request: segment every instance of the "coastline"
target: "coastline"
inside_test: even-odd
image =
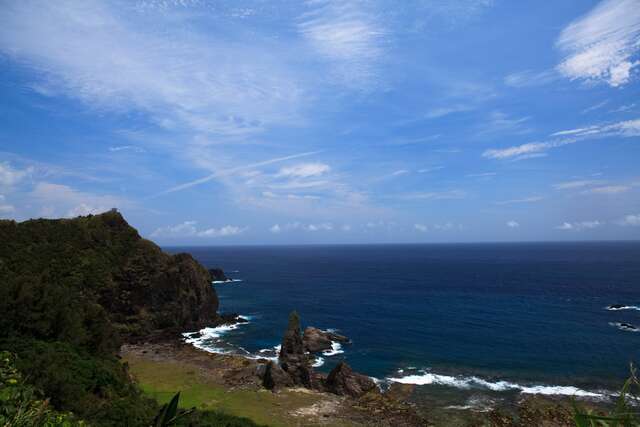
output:
[[[186,334],[164,334],[151,341],[123,345],[119,353],[144,391],[162,403],[180,388],[187,403],[203,409],[215,408],[233,415],[250,417],[253,421],[273,426],[365,426],[369,425],[386,426],[479,426],[483,425],[502,426],[520,426],[525,419],[533,425],[573,426],[572,396],[519,393],[514,404],[471,393],[467,390],[443,386],[441,391],[425,391],[408,382],[397,381],[385,382],[383,394],[370,393],[357,399],[299,387],[289,387],[273,392],[266,390],[256,372],[274,357],[218,351],[208,351],[193,345]],[[595,411],[603,411],[610,407],[609,403],[587,399],[580,402]],[[459,396],[466,392],[469,396],[465,405],[446,404],[448,396]],[[222,324],[219,328],[232,331],[236,326]],[[166,374],[169,370],[178,376],[172,381]]]

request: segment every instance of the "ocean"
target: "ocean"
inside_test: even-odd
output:
[[[337,346],[316,360],[317,369],[327,371],[340,360],[345,360],[356,370],[380,380],[383,386],[391,381],[415,384],[424,391],[440,390],[452,405],[470,405],[483,400],[477,396],[497,398],[529,393],[572,395],[587,398],[604,398],[612,391],[619,389],[629,372],[629,363],[640,360],[640,316],[640,242],[601,242],[593,243],[541,243],[272,246],[165,248],[171,252],[189,252],[206,267],[222,267],[233,282],[214,284],[220,299],[220,311],[244,315],[250,322],[230,327],[212,329],[194,344],[213,352],[237,352],[251,357],[274,356],[291,311],[297,310],[304,325],[336,330],[352,339],[352,344]],[[607,309],[612,304],[624,305],[617,310]]]

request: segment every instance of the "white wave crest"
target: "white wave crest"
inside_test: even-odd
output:
[[[182,334],[186,343],[190,344],[199,349],[212,353],[222,354],[231,353],[231,351],[222,347],[223,342],[220,338],[227,333],[238,328],[240,326],[249,323],[249,318],[245,316],[238,316],[247,321],[214,327],[207,327],[195,332],[187,332]]]
[[[322,352],[323,355],[329,357],[339,354],[344,353],[341,344],[335,341],[332,341],[331,348],[332,346],[331,350],[326,350]]]
[[[623,331],[634,332],[640,332],[640,328],[639,330],[636,326],[626,323],[618,322],[610,322],[609,325],[616,327],[621,330]]]
[[[610,306],[606,307],[607,310],[612,311],[631,310],[633,310],[640,311],[640,306],[630,305],[623,305],[619,306]]]
[[[316,357],[313,362],[312,365],[312,367],[319,367],[323,366],[325,362],[324,363],[324,358],[320,357]]]
[[[414,374],[400,377],[396,377],[386,378],[390,381],[406,384],[425,385],[440,385],[453,387],[462,389],[483,388],[495,391],[504,391],[513,390],[526,394],[559,395],[594,398],[599,399],[607,397],[607,393],[601,393],[583,390],[573,386],[558,386],[536,385],[528,386],[506,381],[499,381],[491,382],[478,377],[472,376],[468,377],[443,375],[422,371],[418,374]]]
[[[226,280],[215,280],[210,283],[215,284],[219,284],[232,283],[241,282],[244,280],[240,279],[228,279]]]

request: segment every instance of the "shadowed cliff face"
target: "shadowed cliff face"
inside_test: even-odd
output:
[[[218,298],[212,286],[209,272],[188,254],[168,255],[152,242],[141,238],[116,210],[99,215],[60,220],[0,221],[0,310],[3,314],[0,323],[1,334],[26,335],[49,339],[62,339],[95,348],[105,345],[111,348],[115,345],[117,335],[125,337],[143,336],[157,329],[199,327],[217,318]]]

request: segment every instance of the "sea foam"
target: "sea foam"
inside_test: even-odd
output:
[[[338,354],[345,353],[343,352],[341,344],[335,341],[332,341],[331,348],[331,350],[326,350],[322,352],[323,355],[329,357],[334,356]]]
[[[425,371],[420,371],[419,373],[404,376],[387,378],[388,381],[396,382],[405,384],[424,385],[440,385],[464,389],[488,389],[494,391],[507,391],[511,390],[526,394],[557,395],[563,395],[590,398],[599,399],[606,398],[609,394],[584,390],[573,386],[528,385],[523,385],[507,381],[488,381],[475,376],[454,376],[437,374]]]

